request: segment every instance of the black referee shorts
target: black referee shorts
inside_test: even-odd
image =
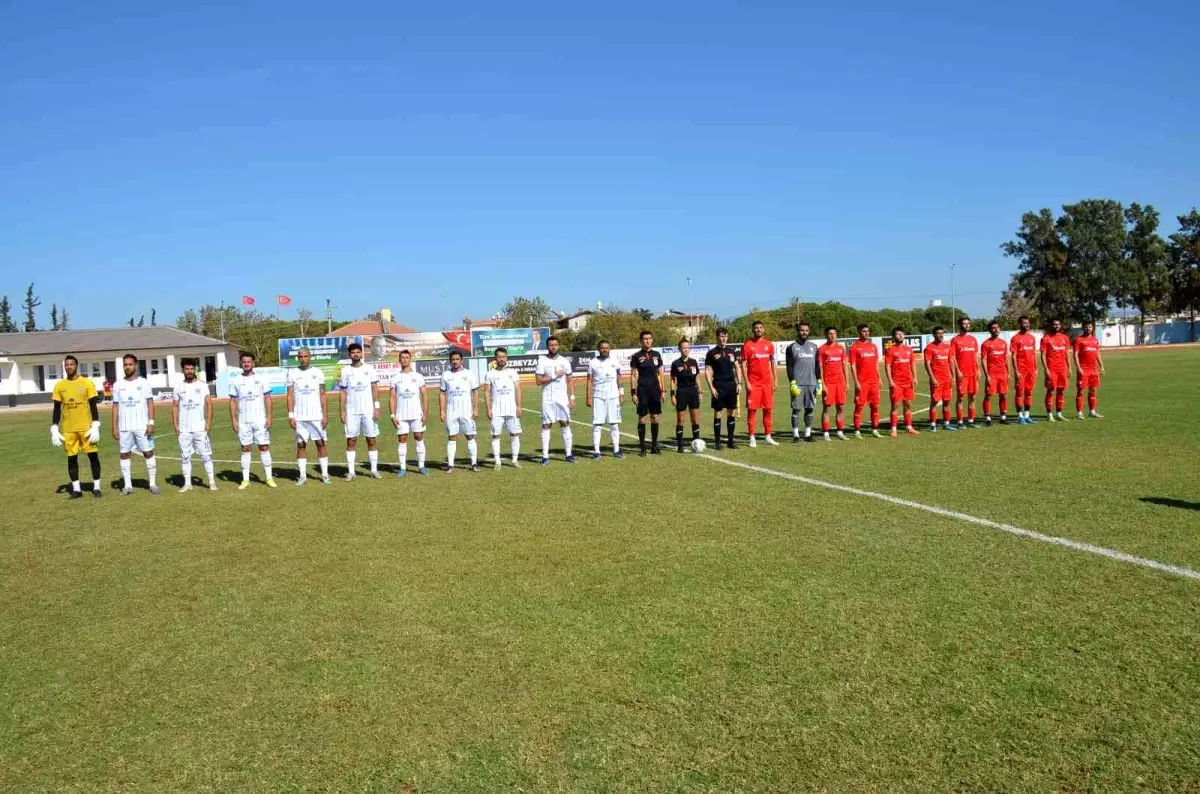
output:
[[[637,415],[641,417],[649,415],[660,415],[662,412],[662,396],[661,392],[657,386],[638,386],[636,392],[638,400],[637,411]]]
[[[718,411],[726,410],[735,412],[738,408],[738,398],[737,385],[733,382],[727,383],[716,382],[714,385],[714,391],[711,402],[712,409]]]
[[[700,406],[700,395],[698,389],[680,388],[675,392],[675,405],[676,411],[680,412],[688,410],[699,410]]]

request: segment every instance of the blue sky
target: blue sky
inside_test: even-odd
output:
[[[1025,210],[1093,196],[1154,203],[1168,222],[1200,200],[1197,3],[854,4],[852,10],[774,3],[252,3],[247,6],[149,3],[48,3],[19,1],[0,5],[0,286],[15,301],[31,279],[45,302],[68,306],[74,327],[117,324],[154,306],[165,323],[190,306],[253,295],[269,309],[277,292],[319,312],[330,297],[342,318],[389,306],[403,322],[429,330],[493,312],[513,294],[540,294],[564,310],[601,301],[629,306],[696,308],[724,315],[785,303],[789,296],[906,307],[949,296],[949,262],[955,262],[958,303],[974,314],[991,314],[1014,264],[998,252]]]

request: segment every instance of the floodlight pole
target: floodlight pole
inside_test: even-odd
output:
[[[954,275],[956,267],[956,263],[951,263],[949,267],[950,273],[950,301],[952,313],[952,318],[950,332],[953,333],[957,327],[956,322],[955,297]]]

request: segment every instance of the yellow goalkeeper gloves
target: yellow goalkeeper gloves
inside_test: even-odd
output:
[[[790,383],[790,393],[793,398],[800,396],[801,392],[800,388],[793,379]]]

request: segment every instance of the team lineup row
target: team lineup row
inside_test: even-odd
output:
[[[659,423],[667,394],[676,417],[676,451],[685,452],[685,421],[691,420],[691,450],[704,451],[699,414],[704,383],[711,397],[714,445],[733,448],[741,405],[746,406],[750,447],[757,446],[756,417],[761,411],[765,443],[774,445],[773,416],[777,378],[774,343],[764,337],[764,324],[755,321],[751,338],[735,351],[724,328],[702,364],[691,357],[689,340],[680,340],[680,356],[666,372],[652,335],[645,331],[626,372],[611,355],[611,345],[603,341],[587,368],[585,396],[592,413],[593,458],[600,459],[604,430],[608,428],[614,457],[623,458],[619,439],[625,377],[638,417],[639,454],[660,454]],[[862,438],[863,412],[870,407],[871,434],[880,437],[881,365],[891,389],[891,436],[898,436],[902,415],[906,434],[915,434],[912,409],[918,383],[916,357],[901,328],[894,329],[882,362],[867,325],[859,325],[859,337],[847,350],[831,327],[822,346],[809,340],[809,325],[801,322],[784,355],[791,399],[793,441],[812,440],[816,405],[821,405],[821,437],[846,439],[844,412],[849,384],[854,384],[853,437]],[[951,343],[939,327],[923,356],[930,388],[930,429],[937,432],[939,407],[946,431],[975,426],[975,398],[983,383],[985,424],[992,424],[991,397],[999,397],[999,421],[1006,424],[1010,364],[1019,423],[1029,423],[1038,364],[1037,346],[1027,318],[1021,318],[1021,331],[1007,344],[993,322],[989,338],[979,345],[965,317]],[[407,350],[399,353],[401,368],[382,390],[377,369],[363,361],[362,347],[354,343],[339,376],[338,407],[346,438],[347,479],[355,479],[358,436],[366,437],[369,476],[379,478],[378,438],[383,396],[399,442],[399,477],[407,474],[409,436],[415,441],[416,471],[427,474],[424,434],[430,411],[428,388]],[[446,472],[455,473],[458,438],[465,439],[471,470],[480,470],[476,431],[481,391],[490,424],[493,466],[502,468],[502,436],[508,432],[512,466],[520,468],[522,398],[519,373],[508,366],[506,350],[499,348],[482,384],[455,351],[438,384],[438,415],[447,432]],[[64,378],[55,386],[51,442],[66,449],[72,499],[82,496],[77,455],[86,453],[91,464],[94,495],[100,496],[98,396],[91,379],[79,377],[74,356],[64,358]],[[1085,390],[1091,416],[1097,418],[1096,393],[1104,366],[1091,325],[1072,343],[1055,320],[1040,346],[1048,419],[1061,421],[1072,352],[1077,374],[1077,415],[1082,419]],[[134,450],[145,459],[151,494],[158,494],[152,393],[138,373],[136,356],[124,356],[124,378],[113,387],[112,436],[119,446],[124,495],[132,494],[131,461]],[[329,483],[327,398],[324,372],[312,366],[310,350],[299,350],[300,366],[288,371],[286,394],[289,426],[295,431],[300,486],[307,482],[309,443],[316,448],[321,482]],[[241,354],[241,376],[230,385],[230,421],[241,447],[242,490],[250,486],[251,452],[257,445],[267,486],[276,487],[270,450],[273,402],[269,384],[256,374],[254,355]],[[197,361],[183,362],[184,381],[173,392],[172,421],[179,443],[184,492],[192,489],[192,457],[200,456],[209,488],[216,489],[210,438],[215,403],[206,385],[196,378]],[[574,463],[572,421],[575,399],[571,362],[559,353],[559,341],[552,336],[534,374],[542,392],[541,465],[549,465],[552,428],[559,425],[567,463]],[[949,419],[953,383],[958,427]]]

